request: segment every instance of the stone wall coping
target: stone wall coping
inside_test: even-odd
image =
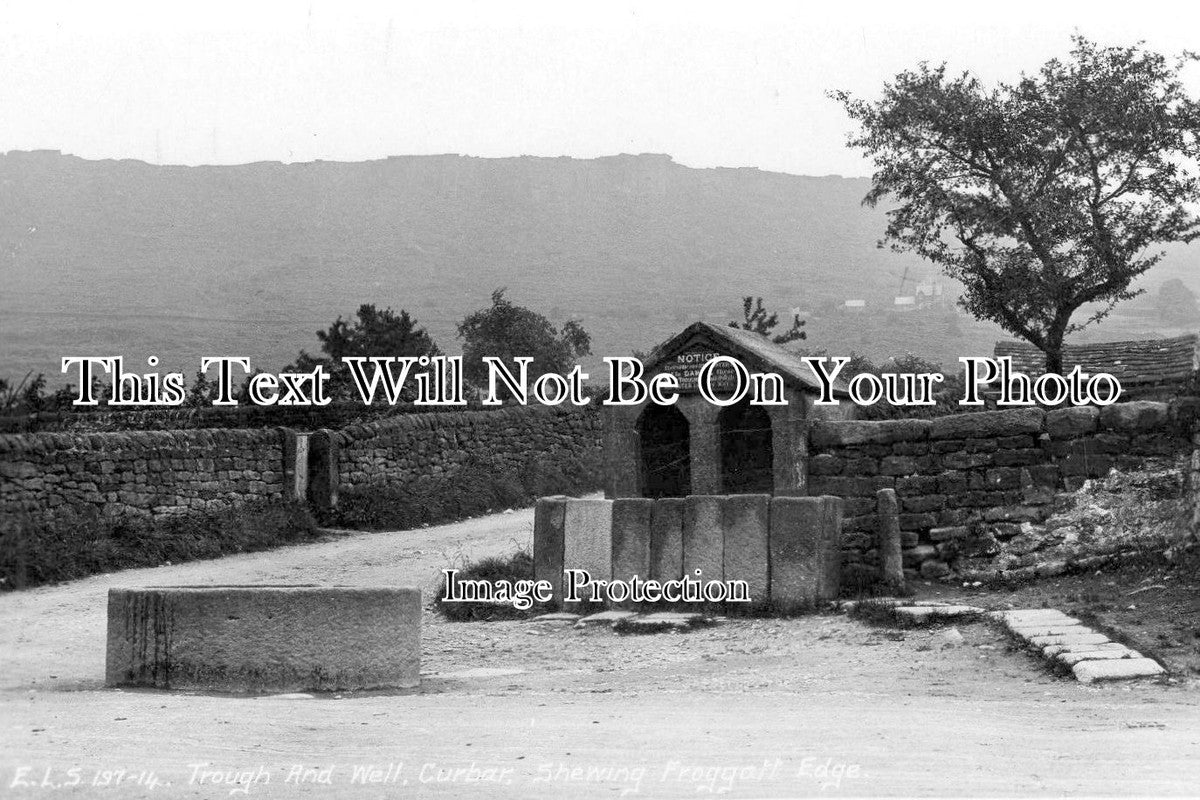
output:
[[[1190,397],[1169,403],[1152,401],[1130,401],[1101,408],[1085,406],[1055,409],[1027,408],[973,412],[928,419],[869,421],[849,421],[823,420],[815,422],[810,429],[810,443],[819,449],[861,445],[933,440],[990,438],[1047,433],[1054,440],[1072,439],[1102,431],[1125,433],[1175,432],[1175,428],[1187,427],[1197,414]]]
[[[384,436],[401,431],[451,429],[467,427],[495,426],[501,424],[508,424],[522,419],[553,416],[585,416],[591,412],[593,406],[577,407],[530,405],[506,407],[490,410],[468,410],[453,412],[431,412],[407,414],[384,420],[348,426],[333,433],[340,445],[350,445],[356,442]]]
[[[248,429],[212,428],[169,431],[121,431],[90,433],[73,433],[51,432],[24,434],[0,434],[0,453],[7,456],[38,455],[71,450],[117,450],[142,449],[150,451],[166,447],[203,448],[277,443],[281,441],[280,428]]]

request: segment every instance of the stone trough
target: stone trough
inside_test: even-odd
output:
[[[298,586],[168,586],[160,587],[109,589],[105,684],[166,689],[257,692],[328,691],[417,687],[420,677],[420,593],[419,589]]]

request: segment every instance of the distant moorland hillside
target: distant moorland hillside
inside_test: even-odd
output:
[[[155,166],[135,161],[93,161],[42,151],[0,155],[0,377],[19,377],[31,369],[56,377],[62,355],[160,355],[164,367],[194,370],[201,355],[246,355],[264,369],[279,369],[301,348],[316,349],[315,331],[366,302],[410,310],[448,352],[457,352],[453,324],[505,285],[512,301],[540,310],[558,323],[579,317],[593,336],[596,355],[621,355],[648,348],[697,318],[725,321],[739,314],[741,295],[762,295],[771,309],[805,311],[811,347],[842,353],[857,350],[877,360],[911,351],[944,363],[966,354],[989,352],[1000,331],[953,312],[954,284],[944,281],[945,309],[901,314],[892,311],[893,296],[912,293],[916,281],[938,279],[936,270],[918,259],[877,249],[884,214],[860,206],[869,183],[865,178],[805,177],[743,169],[691,169],[660,155],[624,155],[598,159],[414,156],[359,163],[269,163],[206,167]],[[1093,338],[1168,334],[1142,304],[1097,328]],[[1196,288],[1200,247],[1178,249],[1145,280],[1150,289],[1175,276]],[[860,314],[840,310],[846,298],[868,301]]]

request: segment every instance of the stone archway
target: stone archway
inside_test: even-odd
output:
[[[770,417],[762,406],[750,404],[747,399],[734,405],[723,408],[718,416],[720,437],[722,492],[726,494],[773,493],[775,485],[772,429]]]
[[[690,436],[690,426],[685,416],[675,407],[649,404],[638,418],[637,428],[640,444],[641,472],[641,496],[649,498],[670,497],[682,497],[691,493]]]

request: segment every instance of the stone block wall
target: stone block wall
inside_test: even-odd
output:
[[[216,511],[248,501],[281,499],[285,492],[284,433],[278,429],[258,430],[209,430],[94,433],[90,434],[50,433],[0,436],[0,518],[24,514],[38,516],[66,507],[77,511],[93,508],[111,516],[130,515],[149,516]]]
[[[476,412],[409,414],[367,424],[350,426],[330,434],[339,486],[344,489],[371,486],[402,485],[425,476],[451,476],[468,463],[482,463],[498,469],[518,470],[534,459],[547,467],[575,462],[599,464],[602,438],[600,416],[591,405],[582,409],[539,406],[524,406]]]
[[[1190,399],[1169,404],[1145,401],[1047,411],[1037,408],[963,414],[927,420],[819,422],[810,431],[809,493],[841,496],[845,501],[843,549],[847,571],[878,575],[876,491],[892,487],[898,495],[904,566],[909,577],[942,578],[969,561],[976,570],[981,561],[1000,553],[1002,544],[1052,516],[1059,493],[1078,489],[1087,479],[1103,477],[1113,468],[1135,469],[1154,459],[1174,459],[1191,452],[1190,432],[1196,415],[1196,402]]]
[[[216,429],[89,433],[73,432],[0,435],[0,518],[23,513],[39,515],[59,509],[83,510],[90,507],[112,516],[213,512],[246,502],[297,498],[306,494],[318,506],[336,504],[339,489],[406,484],[426,476],[451,476],[466,463],[486,464],[489,468],[518,470],[534,460],[547,466],[598,465],[601,434],[599,416],[594,409],[563,409],[534,406],[494,410],[395,415],[385,420],[299,436],[291,429]]]

